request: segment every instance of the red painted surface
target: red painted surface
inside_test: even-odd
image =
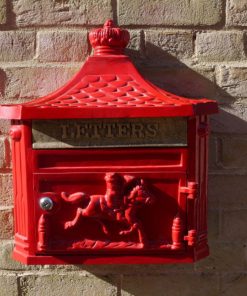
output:
[[[142,78],[127,56],[123,54],[124,47],[128,44],[129,34],[126,30],[111,27],[112,22],[107,21],[103,29],[93,30],[90,34],[90,40],[92,45],[95,49],[94,56],[88,58],[80,71],[63,87],[50,95],[23,104],[13,105],[5,105],[0,108],[0,117],[10,119],[49,119],[107,117],[107,118],[130,117],[190,116],[197,115],[208,114],[217,112],[217,103],[211,100],[205,99],[198,100],[185,98],[178,96],[161,89]]]
[[[108,21],[102,29],[94,30],[90,35],[90,40],[95,50],[95,55],[89,58],[79,73],[65,86],[51,95],[20,105],[0,106],[0,117],[13,119],[11,131],[15,196],[15,241],[14,258],[26,264],[67,264],[164,263],[193,262],[208,255],[207,234],[207,182],[208,120],[206,115],[217,111],[217,103],[206,99],[197,100],[183,98],[169,93],[156,87],[143,79],[122,51],[129,41],[128,31],[113,27],[112,21]],[[173,147],[107,148],[33,150],[32,145],[32,136],[31,131],[32,119],[82,118],[165,117],[175,117],[182,116],[187,118],[188,126],[187,133],[188,145],[184,147]],[[39,204],[42,197],[47,197],[54,206],[49,210],[42,210]]]

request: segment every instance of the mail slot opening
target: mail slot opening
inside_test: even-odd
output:
[[[150,169],[153,165],[162,168],[167,167],[179,169],[180,168],[185,168],[187,157],[187,150],[183,148],[178,149],[162,148],[154,148],[150,149],[146,148],[141,148],[137,149],[129,148],[125,149],[121,148],[112,148],[98,149],[91,149],[58,151],[44,150],[34,150],[34,164],[38,170],[51,169],[69,170],[87,168],[100,168],[104,169],[110,166],[116,169],[119,167],[138,167]]]

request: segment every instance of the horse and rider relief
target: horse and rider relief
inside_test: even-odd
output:
[[[66,249],[74,250],[95,249],[141,249],[152,248],[149,234],[152,221],[146,220],[151,217],[159,223],[159,217],[155,217],[155,209],[159,208],[159,200],[150,190],[149,186],[143,178],[130,175],[113,172],[107,172],[104,176],[104,181],[106,189],[105,193],[91,194],[81,191],[70,193],[63,191],[55,194],[57,201],[60,204],[57,216],[55,211],[47,214],[42,214],[38,224],[39,242],[38,246],[40,251],[48,251],[55,248]],[[52,236],[53,243],[45,241],[48,232],[52,231],[53,227],[57,228]],[[163,241],[158,246],[163,249],[172,247]],[[59,226],[53,226],[57,223],[58,215],[60,219]],[[66,238],[62,243],[62,235]]]

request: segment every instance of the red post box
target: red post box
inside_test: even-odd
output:
[[[13,120],[11,129],[14,184],[15,247],[13,254],[15,259],[27,264],[134,263],[159,263],[192,262],[200,259],[208,255],[207,232],[207,185],[208,115],[217,112],[217,103],[207,99],[189,99],[178,96],[161,89],[142,78],[123,51],[129,40],[129,32],[115,27],[110,19],[103,28],[92,30],[89,36],[95,54],[88,58],[81,70],[63,87],[49,95],[23,104],[13,105],[4,105],[0,107],[0,117]]]

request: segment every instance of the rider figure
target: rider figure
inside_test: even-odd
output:
[[[124,219],[124,197],[126,193],[127,188],[129,187],[130,183],[132,183],[135,178],[133,176],[125,175],[123,176],[117,173],[108,173],[105,175],[106,187],[106,192],[105,196],[101,198],[100,202],[101,210],[114,219],[120,221]]]

